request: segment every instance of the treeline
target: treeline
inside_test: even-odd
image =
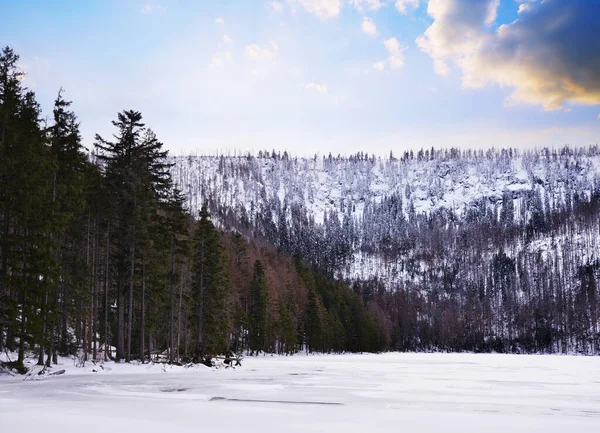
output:
[[[83,149],[78,120],[60,89],[54,105],[52,120],[45,123],[34,93],[23,86],[23,73],[18,69],[18,56],[8,46],[0,53],[0,350],[18,354],[8,365],[22,372],[26,354],[35,353],[41,366],[56,363],[58,355],[77,354],[83,359],[147,360],[159,355],[171,362],[191,361],[209,363],[214,357],[236,351],[291,353],[306,349],[313,351],[373,351],[385,349],[383,328],[366,309],[359,297],[342,283],[327,278],[316,270],[269,247],[259,248],[240,235],[217,231],[205,206],[198,215],[191,215],[172,179],[167,152],[152,130],[144,125],[140,112],[123,110],[112,123],[115,131],[111,140],[97,135],[92,152]]]

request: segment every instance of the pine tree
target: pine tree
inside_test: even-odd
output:
[[[72,299],[82,296],[89,300],[88,288],[95,282],[89,281],[86,264],[79,253],[87,242],[89,248],[89,238],[85,239],[82,235],[89,232],[90,216],[85,210],[85,193],[89,186],[86,182],[92,178],[95,168],[88,161],[82,149],[79,127],[75,114],[67,109],[72,103],[63,99],[61,89],[54,104],[53,117],[54,123],[46,130],[53,166],[51,204],[53,252],[54,260],[58,264],[60,277],[53,279],[51,293],[45,313],[48,353],[47,365],[50,366],[51,358],[56,358],[58,339],[62,340],[60,345],[64,354],[68,345],[67,325],[66,318],[67,314],[75,316],[77,311],[81,312],[80,305],[75,306],[72,302],[65,303],[65,299]],[[42,347],[40,353],[40,364],[42,360]]]
[[[170,166],[166,161],[167,152],[162,150],[162,145],[151,130],[144,128],[141,113],[130,110],[118,114],[118,120],[111,123],[118,129],[115,142],[108,141],[97,135],[95,145],[98,151],[98,158],[104,165],[104,172],[112,195],[115,201],[114,228],[113,232],[115,249],[113,256],[115,261],[117,290],[117,358],[131,359],[132,350],[134,307],[134,299],[136,292],[136,272],[139,261],[138,253],[140,234],[146,231],[147,217],[141,212],[153,212],[159,202],[166,198],[171,187],[171,182],[169,170]],[[125,310],[127,310],[127,324],[125,324]],[[126,294],[128,299],[126,308],[125,303]]]

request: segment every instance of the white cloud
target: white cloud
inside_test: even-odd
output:
[[[330,18],[338,16],[341,10],[342,5],[341,0],[287,0],[287,1],[293,9],[296,4],[300,4],[307,12],[315,15],[322,20],[326,20]]]
[[[393,69],[399,69],[403,66],[405,61],[404,56],[402,53],[398,53],[400,54],[395,54],[391,56],[388,60],[389,60],[390,67]]]
[[[491,25],[496,21],[497,15],[497,11],[500,4],[500,0],[490,0],[487,9],[487,13],[485,19],[485,24],[487,25]]]
[[[600,115],[599,113],[597,117],[598,119],[599,121],[600,119]]]
[[[155,13],[160,13],[166,11],[166,7],[162,5],[158,4],[145,4],[141,10],[141,13],[147,15]]]
[[[246,47],[245,52],[247,57],[256,59],[261,57],[268,58],[272,58],[278,53],[279,49],[278,45],[273,41],[269,41],[269,45],[265,47],[261,47],[256,44],[251,44]]]
[[[384,45],[390,54],[398,53],[400,50],[400,45],[398,41],[395,37],[393,37],[389,39],[384,41]]]
[[[401,69],[405,62],[404,52],[406,49],[406,47],[400,45],[399,41],[394,37],[393,37],[384,41],[384,46],[388,53],[388,57],[385,61],[381,61],[374,64],[373,68],[380,71],[384,69],[387,64],[391,69]]]
[[[389,64],[392,69],[400,69],[404,64],[405,59],[404,54],[406,47],[402,47],[396,38],[394,37],[384,41],[384,45],[387,50],[389,54],[388,61]]]
[[[233,56],[231,52],[221,52],[212,56],[211,63],[211,67],[218,67],[234,63]]]
[[[305,88],[310,90],[314,90],[320,93],[324,94],[328,94],[328,89],[326,85],[322,85],[312,82],[307,84],[306,84]]]
[[[555,0],[522,3],[528,5],[514,22],[494,28],[499,0],[429,0],[428,13],[434,20],[430,27],[416,40],[420,49],[432,57],[436,73],[448,74],[450,62],[461,70],[463,87],[482,87],[492,83],[513,88],[513,92],[507,101],[508,105],[519,103],[540,104],[547,110],[560,109],[566,103],[600,104],[600,65],[597,54],[600,50],[600,39],[596,37],[594,30],[600,17],[600,8],[590,6],[589,0],[571,0],[567,2]]]
[[[370,36],[376,36],[377,34],[377,28],[375,24],[371,18],[365,17],[364,19],[363,17],[362,27],[361,25],[363,32],[364,32]]]
[[[270,7],[273,12],[278,13],[282,13],[283,11],[283,4],[277,1],[273,1],[270,3]]]
[[[257,57],[260,55],[261,51],[259,46],[255,44],[252,44],[247,46],[245,52],[246,56],[251,57]]]
[[[396,9],[402,14],[406,14],[408,11],[408,7],[410,7],[414,9],[418,7],[420,2],[420,0],[396,0],[395,5]]]
[[[375,11],[385,6],[384,2],[380,0],[349,0],[349,4],[353,7],[360,12],[362,12],[365,10]]]
[[[216,17],[215,23],[221,25],[225,24],[225,22],[223,18],[219,17],[217,19]]]
[[[232,42],[232,40],[230,36],[226,34],[223,37],[223,43],[228,44]]]
[[[533,10],[533,5],[532,5],[528,3],[522,3],[519,5],[518,12],[520,14]]]

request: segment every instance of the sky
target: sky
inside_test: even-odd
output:
[[[521,148],[589,145],[600,142],[600,40],[597,36],[597,23],[600,19],[600,0],[117,0],[90,1],[0,0],[0,45],[12,47],[21,57],[20,65],[27,74],[25,85],[34,90],[47,117],[60,87],[80,120],[85,147],[92,148],[96,132],[106,137],[115,131],[111,124],[119,111],[130,109],[141,111],[147,124],[171,152],[177,154],[236,153],[272,149],[300,156],[329,153],[347,155],[360,151],[382,155],[427,147],[489,148],[511,146]]]

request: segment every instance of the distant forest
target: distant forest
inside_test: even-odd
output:
[[[587,148],[519,151],[512,149],[481,151],[449,149],[406,152],[400,157],[380,158],[362,153],[348,157],[316,156],[312,158],[293,158],[274,152],[261,152],[262,156],[204,156],[176,158],[173,171],[192,209],[198,200],[206,200],[221,228],[236,231],[300,257],[329,276],[346,280],[384,331],[386,350],[427,350],[529,353],[568,353],[599,354],[600,342],[598,284],[600,280],[600,150],[596,144]]]
[[[173,363],[196,362],[211,364],[215,357],[235,353],[355,352],[397,350],[599,353],[600,345],[598,283],[600,279],[600,182],[591,160],[599,155],[598,148],[536,152],[522,155],[512,149],[482,153],[425,150],[383,160],[362,153],[348,158],[322,158],[319,166],[344,186],[352,169],[356,176],[336,200],[327,198],[326,208],[319,207],[305,170],[312,162],[271,152],[235,157],[170,157],[157,136],[143,122],[142,113],[129,109],[116,114],[112,138],[97,135],[91,152],[83,149],[78,120],[62,90],[58,90],[50,122],[44,120],[34,93],[24,86],[17,55],[8,46],[0,53],[0,350],[16,355],[7,366],[23,372],[25,356],[36,355],[39,365],[52,365],[60,355],[78,355],[82,361],[105,359],[147,361],[159,357]],[[485,196],[470,200],[460,212],[444,205],[442,165],[468,171],[470,161],[493,183],[495,170],[508,170],[517,157],[531,166],[547,160],[556,176],[549,180],[532,175],[526,192],[504,188],[495,199]],[[428,187],[436,206],[422,208],[410,180],[402,189],[373,194],[356,184],[369,181],[375,169],[395,179],[411,174]],[[241,203],[241,186],[249,199]],[[295,190],[293,197],[279,191]],[[315,221],[315,209],[323,215]]]

